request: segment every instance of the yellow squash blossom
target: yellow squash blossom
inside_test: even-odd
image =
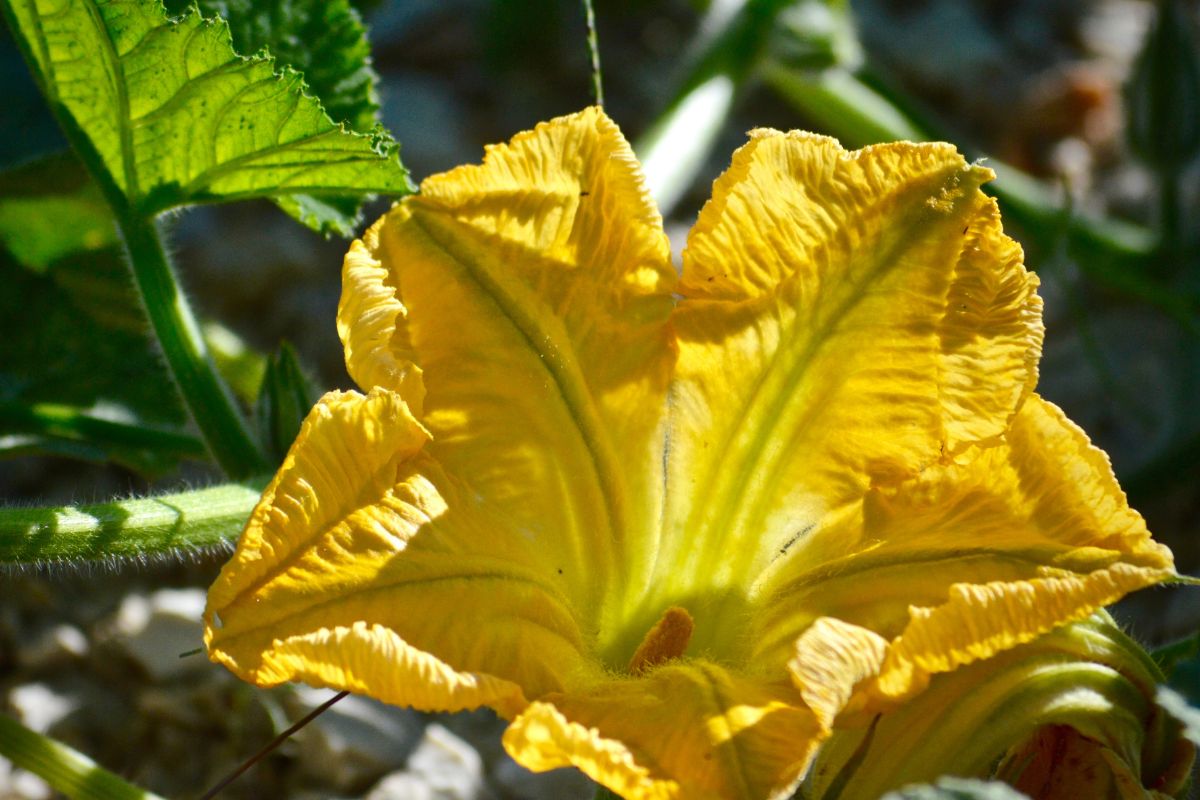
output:
[[[886,709],[921,691],[931,677],[1016,646],[1174,573],[1169,551],[1152,541],[1116,484],[1105,456],[1053,406],[1032,394],[1042,334],[1036,283],[979,186],[992,175],[944,144],[890,144],[848,153],[829,138],[759,129],[736,154],[690,234],[680,276],[629,145],[600,109],[547,122],[489,151],[483,163],[434,177],[372,227],[346,256],[338,323],[350,375],[367,393],[333,392],[314,408],[208,598],[206,641],[211,657],[261,687],[297,680],[434,711],[490,706],[511,721],[503,742],[513,758],[535,771],[573,765],[625,798],[780,798],[795,787],[839,712]]]

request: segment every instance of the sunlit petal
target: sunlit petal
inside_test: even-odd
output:
[[[796,697],[789,686],[772,686],[738,676],[712,662],[688,662],[659,668],[642,678],[605,682],[591,691],[544,698],[514,720],[504,738],[506,748],[522,765],[537,771],[573,765],[628,800],[667,798],[752,798],[787,797],[804,771],[824,733],[809,710],[795,706]]]
[[[406,199],[377,224],[347,258],[339,321],[350,370],[360,382],[390,381],[419,367],[426,394],[420,420],[434,436],[428,452],[532,543],[533,560],[550,572],[561,569],[575,586],[592,586],[592,604],[604,608],[599,596],[652,555],[662,489],[662,420],[673,357],[668,322],[675,276],[658,212],[646,193],[631,150],[615,125],[596,108],[544,124],[488,151],[483,165],[462,167],[424,181],[420,196]]]
[[[1160,582],[1174,574],[1169,552],[1151,539],[1140,516],[1130,510],[1103,454],[1051,404],[1031,395],[1001,442],[964,454],[963,462],[933,466],[912,480],[871,491],[858,509],[844,514],[813,533],[804,547],[763,577],[763,626],[755,644],[764,658],[776,647],[783,658],[800,630],[819,616],[833,616],[893,639],[874,690],[893,699],[921,689],[929,673],[946,671],[1027,641],[1066,622],[1080,618],[1138,588]]]
[[[533,572],[523,561],[520,536],[466,500],[422,448],[428,438],[398,395],[378,388],[368,396],[332,392],[313,409],[280,472],[257,507],[236,552],[209,594],[206,637],[210,655],[246,679],[263,686],[294,680],[372,693],[376,697],[428,709],[464,708],[487,704],[515,713],[524,703],[522,694],[561,690],[587,670],[583,638],[569,592],[560,577]]]
[[[674,316],[681,354],[672,393],[668,506],[673,535],[664,563],[686,575],[714,568],[718,582],[741,583],[792,549],[802,549],[813,527],[863,496],[870,486],[910,478],[976,442],[1001,434],[1035,379],[1042,332],[1036,279],[1022,268],[1020,249],[1001,232],[995,204],[978,190],[991,172],[967,164],[950,145],[901,143],[846,152],[831,138],[757,130],[716,185],[685,249],[681,303]]]

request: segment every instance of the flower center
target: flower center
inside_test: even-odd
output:
[[[660,619],[646,634],[629,662],[628,671],[631,675],[639,675],[660,664],[681,657],[686,650],[694,628],[694,623],[689,613],[681,607],[672,606],[665,611]]]

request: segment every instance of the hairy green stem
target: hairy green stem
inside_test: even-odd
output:
[[[25,404],[13,402],[0,402],[0,424],[7,431],[37,434],[110,447],[127,447],[145,449],[160,454],[182,457],[203,458],[207,452],[203,442],[187,434],[132,423],[122,422],[99,417],[73,406],[50,403]]]
[[[0,754],[18,768],[24,769],[42,778],[54,789],[72,800],[161,800],[158,796],[129,783],[100,766],[86,756],[63,744],[27,728],[8,715],[0,714]]]
[[[0,508],[0,566],[68,562],[106,561],[125,558],[137,560],[199,552],[218,547],[226,547],[235,541],[258,500],[265,478],[243,484],[229,484],[143,498],[70,506]]]
[[[124,237],[134,278],[155,334],[183,398],[215,459],[228,476],[238,480],[267,470],[267,462],[255,442],[233,397],[219,376],[199,327],[187,301],[177,283],[161,240],[156,222],[142,217],[133,209],[123,204],[117,210],[118,225]]]
[[[231,479],[241,479],[266,471],[267,461],[251,436],[245,421],[217,372],[194,315],[175,278],[153,215],[137,206],[141,200],[129,153],[125,154],[126,181],[124,189],[117,185],[89,136],[59,98],[53,80],[48,80],[22,31],[8,0],[0,0],[0,7],[34,77],[67,138],[110,205],[126,247],[135,284],[149,316],[150,323],[179,390],[212,455]]]

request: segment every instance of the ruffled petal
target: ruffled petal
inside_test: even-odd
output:
[[[736,675],[710,662],[696,661],[666,665],[641,678],[606,681],[588,692],[543,698],[515,719],[504,736],[505,747],[517,761],[535,772],[572,765],[627,800],[700,800],[711,798],[758,800],[788,796],[804,772],[824,734],[810,711],[799,704],[791,687],[767,684]]]
[[[208,653],[247,681],[266,686],[294,680],[362,692],[384,700],[432,710],[466,708],[487,704],[512,715],[524,707],[525,697],[568,688],[591,669],[569,584],[559,576],[530,569],[527,540],[464,495],[423,449],[429,438],[397,394],[378,388],[368,396],[331,392],[312,410],[282,467],[254,512],[235,553],[210,590],[205,618]]]
[[[645,191],[629,145],[602,111],[594,108],[540,125],[504,145],[489,147],[483,165],[462,167],[424,181],[420,194],[398,204],[347,256],[339,321],[351,374],[365,387],[376,383],[409,394],[396,380],[412,382],[417,366],[426,396],[418,418],[434,436],[428,450],[444,468],[542,550],[544,568],[573,572],[569,579],[594,586],[593,604],[651,557],[662,492],[662,422],[673,357],[668,321],[676,278],[660,216]]]
[[[872,631],[831,618],[819,618],[797,639],[794,656],[787,664],[793,680],[805,702],[825,729],[831,729],[839,714],[858,710],[858,706],[849,707],[856,686],[878,675],[888,650],[888,641]]]
[[[898,143],[847,153],[831,138],[757,130],[715,186],[685,249],[680,303],[674,316],[680,352],[671,413],[668,512],[675,548],[663,560],[675,574],[714,574],[710,580],[735,585],[793,548],[803,548],[807,533],[846,504],[859,501],[870,486],[910,478],[980,440],[999,436],[1034,383],[1042,333],[1036,278],[1023,269],[1020,248],[1002,233],[995,203],[978,190],[991,171],[967,164],[950,145]]]
[[[845,513],[812,534],[805,547],[767,571],[759,585],[762,613],[757,617],[756,658],[772,661],[789,655],[797,634],[819,616],[831,616],[874,631],[892,642],[871,691],[879,698],[899,699],[921,690],[931,673],[944,672],[1026,642],[1065,623],[1076,620],[1138,588],[1159,582],[1174,575],[1170,551],[1151,539],[1140,516],[1129,508],[1103,453],[1053,405],[1031,395],[1002,442],[966,453],[965,463],[934,466],[910,481],[872,491],[858,509]]]

